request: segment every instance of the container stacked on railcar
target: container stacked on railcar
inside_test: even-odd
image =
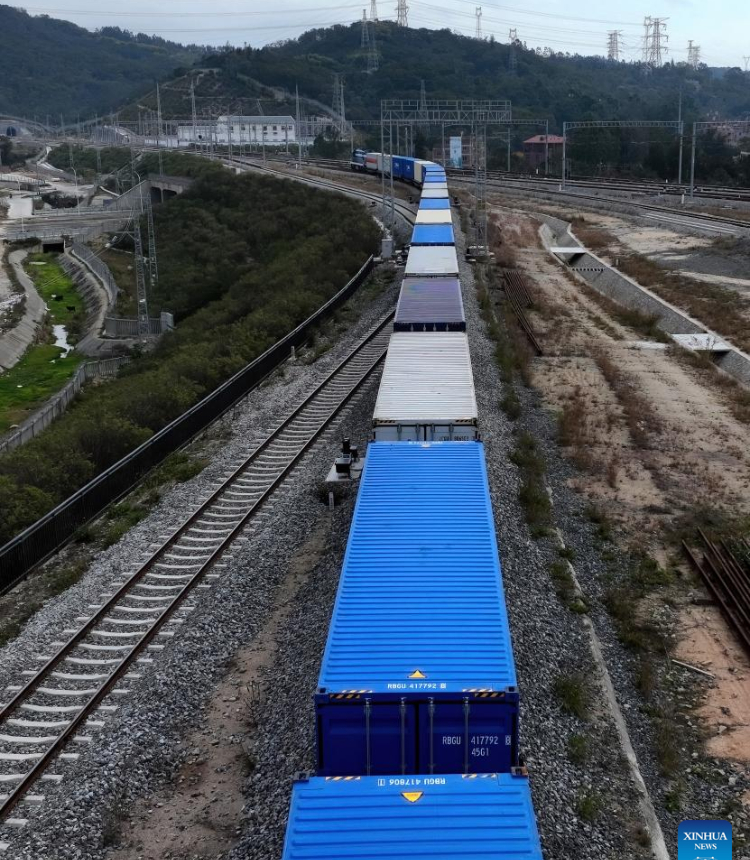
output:
[[[366,152],[359,160],[364,170],[421,186],[421,198],[373,420],[373,441],[369,443],[315,698],[318,775],[295,783],[283,859],[388,857],[409,860],[438,856],[542,859],[525,769],[519,768],[518,693],[483,446],[479,438],[478,417],[445,170],[439,165],[413,158]]]

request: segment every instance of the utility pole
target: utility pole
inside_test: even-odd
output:
[[[697,69],[700,63],[700,45],[694,45],[693,40],[688,40],[688,52],[687,63],[692,69]]]
[[[197,129],[196,105],[194,81],[191,80],[191,99],[192,119],[193,139],[193,143],[197,150],[197,140],[198,142]]]
[[[370,5],[370,19],[375,22],[379,20],[378,17],[377,0],[371,0]]]
[[[159,171],[160,175],[163,175],[163,162],[161,148],[161,133],[162,119],[160,93],[159,83],[157,82],[156,86],[157,102],[157,145],[158,155]],[[161,194],[161,199],[163,203],[163,188]]]
[[[481,20],[482,14],[482,7],[475,7],[476,27],[475,38],[479,40],[483,39],[482,32]]]
[[[622,35],[622,31],[615,31],[608,31],[608,53],[607,51],[608,60],[614,62],[619,62],[620,58],[620,38]]]
[[[297,140],[297,169],[299,170],[301,166],[301,136],[300,113],[300,106],[298,85],[295,86],[296,110],[296,128],[295,132]]]
[[[475,204],[474,208],[475,246],[475,254],[483,258],[488,254],[487,241],[486,176],[486,137],[487,131],[486,124],[477,117],[473,123],[475,166]]]
[[[397,11],[397,26],[408,27],[408,8],[406,0],[398,0]]]
[[[682,87],[680,87],[679,94],[678,111],[679,133],[679,149],[678,172],[678,184],[682,185],[683,159],[684,131],[684,125],[682,119],[682,98],[683,96]]]

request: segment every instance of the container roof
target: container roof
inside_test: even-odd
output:
[[[524,143],[529,144],[540,144],[544,143],[555,144],[563,144],[563,136],[538,134],[525,140]]]
[[[419,210],[437,210],[450,209],[450,202],[447,196],[437,198],[429,197],[423,191],[419,206]]]
[[[461,323],[465,321],[460,282],[456,279],[430,278],[426,279],[412,278],[405,278],[402,284],[394,323],[444,324]]]
[[[426,275],[445,276],[458,275],[459,271],[456,250],[454,245],[435,245],[433,246],[412,246],[409,251],[405,269],[405,274],[409,276],[422,276]]]
[[[394,332],[390,341],[374,412],[374,422],[385,421],[404,423],[445,423],[451,421],[477,421],[477,410],[468,340],[464,332],[438,332],[427,338],[422,333]]]
[[[413,230],[411,241],[412,245],[451,245],[455,244],[454,234],[452,224],[416,224]]]
[[[452,216],[449,208],[432,209],[428,208],[420,207],[416,217],[416,225],[425,224],[452,224]]]
[[[516,675],[507,619],[483,447],[479,442],[372,442],[368,449],[319,680],[321,692],[370,691],[376,693],[434,691],[436,695],[482,690],[499,691],[516,686]],[[437,335],[393,335],[432,341]]]
[[[295,783],[293,792],[282,860],[371,860],[376,857],[386,860],[490,860],[543,860],[527,778],[510,774],[450,774],[436,777],[421,776],[409,777],[407,785],[399,778],[358,776],[351,779],[316,777]]]

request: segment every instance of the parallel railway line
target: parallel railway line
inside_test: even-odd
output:
[[[69,743],[84,744],[91,740],[90,730],[104,726],[102,717],[116,708],[111,699],[130,690],[123,682],[138,680],[137,664],[152,662],[147,650],[159,650],[158,637],[171,637],[192,611],[196,589],[210,587],[209,581],[230,558],[229,549],[253,527],[253,518],[383,360],[391,330],[392,313],[378,324],[302,403],[227,477],[208,499],[135,570],[125,573],[113,592],[102,596],[101,604],[91,605],[79,628],[64,631],[69,636],[53,655],[36,658],[43,665],[25,671],[27,682],[9,690],[13,697],[0,707],[0,825],[23,827],[27,819],[10,817],[21,803],[42,803],[44,795],[29,793],[40,781],[61,782],[60,763],[79,756],[66,751]],[[0,837],[0,850],[9,847]]]

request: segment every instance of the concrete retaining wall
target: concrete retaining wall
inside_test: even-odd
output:
[[[572,232],[568,222],[546,215],[538,215],[543,222],[539,232],[545,248],[583,248],[583,253],[576,256],[571,265],[554,255],[569,271],[574,272],[593,288],[610,299],[625,307],[656,318],[658,327],[668,334],[709,334],[719,341],[727,342],[726,338],[705,327],[701,323],[606,263],[594,254],[584,249]],[[728,353],[715,355],[715,362],[717,366],[744,384],[750,385],[750,356],[733,346]]]

